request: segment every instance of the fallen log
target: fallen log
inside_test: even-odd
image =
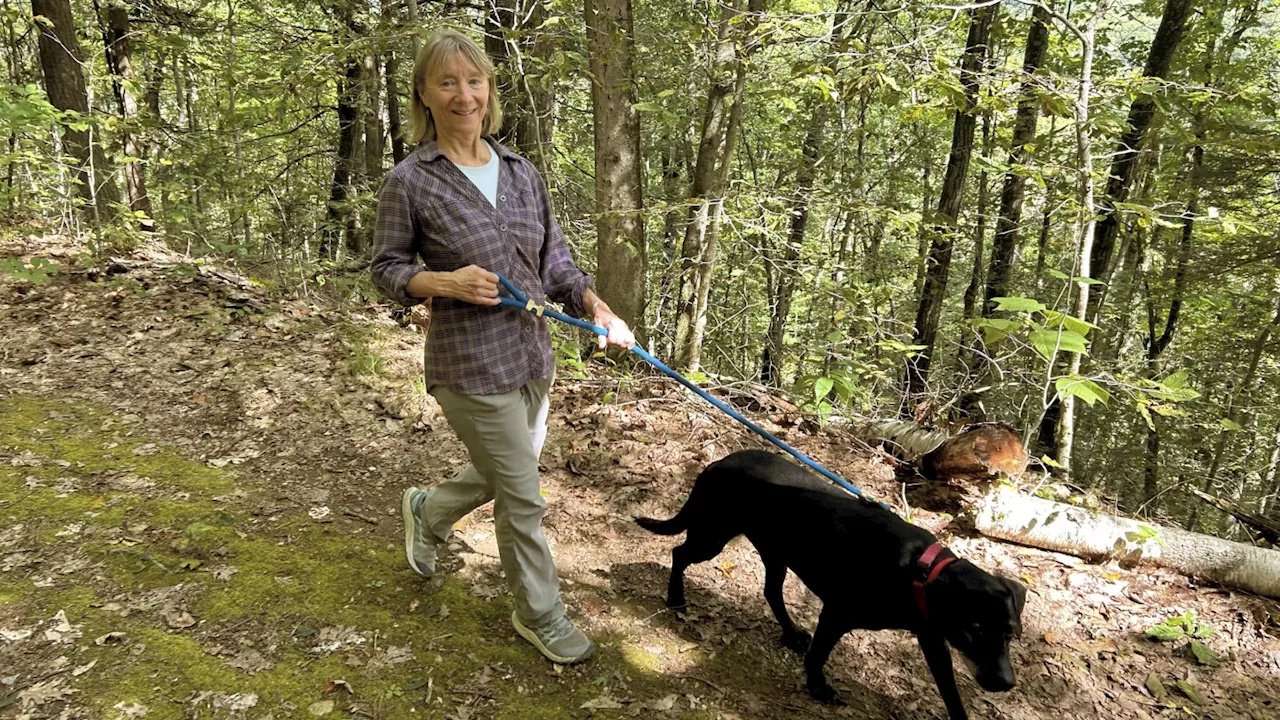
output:
[[[1230,515],[1243,524],[1254,529],[1268,542],[1274,545],[1280,545],[1280,521],[1273,520],[1256,514],[1250,513],[1237,504],[1208,494],[1193,487],[1189,490],[1204,502]]]
[[[1001,423],[986,423],[968,426],[953,437],[939,430],[928,430],[906,420],[864,424],[859,430],[860,436],[873,443],[884,443],[902,459],[917,465],[924,477],[942,482],[955,480],[988,481],[1001,477],[1019,478],[1027,467],[1028,455],[1019,435],[1011,426]]]
[[[1067,553],[1093,561],[1117,559],[1126,564],[1152,564],[1223,585],[1280,599],[1280,551],[1257,547],[1210,536],[1110,515],[1026,495],[1001,485],[985,495],[973,508],[976,528],[984,535],[1033,547]]]

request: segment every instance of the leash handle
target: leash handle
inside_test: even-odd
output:
[[[660,371],[768,441],[797,460],[855,496],[893,512],[889,506],[866,495],[858,488],[751,421],[737,411],[663,363],[637,343],[630,350]],[[591,331],[597,335],[607,337],[608,333],[606,329],[583,320],[534,304],[502,274],[496,273],[501,284],[513,297],[498,296],[502,305],[534,313],[540,317],[544,315],[565,323]]]

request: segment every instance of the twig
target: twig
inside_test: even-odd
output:
[[[6,556],[12,554],[22,553],[29,552],[33,552],[36,548],[19,548],[8,550],[0,551],[0,556]]]
[[[108,550],[108,553],[115,554],[113,553],[129,554],[151,562],[163,571],[167,573],[173,573],[168,568],[157,560],[150,554],[130,549],[120,548]]]
[[[358,519],[370,524],[377,525],[377,520],[368,517],[352,510],[347,509],[342,511],[344,515]]]

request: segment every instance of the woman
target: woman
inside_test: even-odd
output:
[[[379,291],[407,306],[431,300],[431,325],[425,349],[425,382],[468,452],[472,463],[455,477],[430,489],[408,488],[402,496],[406,556],[412,570],[428,578],[434,573],[437,544],[447,538],[454,523],[481,504],[494,500],[494,520],[501,562],[514,601],[513,624],[518,633],[555,663],[583,662],[594,652],[594,645],[567,617],[559,594],[558,577],[541,525],[546,505],[539,491],[538,459],[545,436],[549,393],[555,371],[547,321],[528,313],[498,307],[497,271],[540,305],[548,298],[562,304],[568,313],[589,318],[608,330],[607,343],[628,348],[635,344],[631,331],[591,289],[593,278],[574,266],[543,181],[532,164],[494,141],[502,117],[492,63],[468,37],[453,31],[437,34],[421,49],[414,66],[409,137],[419,148],[390,172],[379,199],[372,273]]]

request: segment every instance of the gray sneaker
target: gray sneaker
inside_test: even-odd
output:
[[[434,574],[437,554],[437,539],[419,518],[417,512],[422,503],[428,496],[428,492],[411,486],[402,494],[402,516],[404,523],[405,551],[408,564],[415,573],[428,578]]]
[[[555,663],[564,664],[572,664],[588,660],[595,651],[595,644],[564,615],[546,624],[530,628],[524,625],[513,611],[511,619],[517,633],[534,645],[542,654]]]

